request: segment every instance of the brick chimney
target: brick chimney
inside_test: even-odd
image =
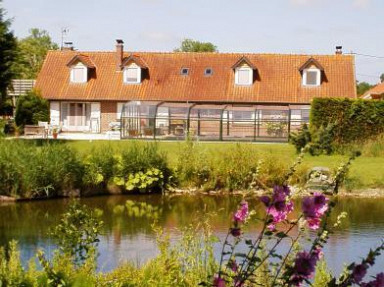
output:
[[[117,39],[116,42],[116,69],[117,71],[121,71],[121,66],[123,58],[124,48],[124,44],[123,40],[119,39]]]
[[[342,46],[336,46],[336,50],[335,54],[338,55],[342,55],[343,54],[342,50]]]

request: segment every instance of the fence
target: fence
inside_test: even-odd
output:
[[[148,102],[132,101],[123,105],[121,117],[121,138],[125,139],[130,138],[166,140],[183,140],[188,135],[193,139],[204,141],[273,141],[282,142],[287,141],[290,132],[296,130],[304,123],[309,123],[309,106],[275,106],[253,105],[244,106],[228,105],[216,105],[184,103],[158,102]]]

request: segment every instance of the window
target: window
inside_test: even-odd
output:
[[[72,83],[86,83],[87,81],[87,69],[85,66],[81,65],[77,65],[71,68],[71,74],[70,79]]]
[[[235,70],[235,83],[238,85],[252,85],[253,75],[253,70],[247,67],[242,67]]]
[[[129,67],[125,67],[124,70],[124,82],[127,83],[140,83],[141,81],[141,70],[139,67],[131,66]]]
[[[321,80],[321,72],[319,69],[315,69],[314,68],[310,69],[305,69],[303,72],[303,85],[308,86],[320,86]]]
[[[204,74],[206,76],[210,76],[214,73],[213,72],[212,68],[206,68]]]
[[[182,68],[180,74],[181,72],[181,75],[185,76],[189,75],[189,69],[187,68]]]

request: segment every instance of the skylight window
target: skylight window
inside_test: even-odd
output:
[[[211,68],[206,68],[204,72],[204,75],[207,76],[211,76],[213,73],[213,69]]]
[[[181,72],[181,75],[185,76],[189,75],[189,68],[182,68],[180,74]]]

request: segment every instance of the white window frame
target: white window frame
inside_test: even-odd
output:
[[[86,83],[88,80],[88,68],[82,64],[80,63],[78,63],[78,64],[71,67],[70,79],[71,83]],[[78,68],[79,69],[83,70],[83,79],[80,81],[75,81],[75,75],[74,77],[75,72]]]
[[[321,70],[316,68],[307,68],[309,69],[304,69],[303,71],[302,84],[303,86],[314,87],[320,86],[321,82]],[[317,73],[316,80],[316,84],[308,84],[307,81],[307,73],[309,72],[315,72]]]
[[[252,85],[253,79],[253,71],[250,67],[246,67],[242,66],[235,69],[235,84],[238,85],[244,86],[248,86]],[[249,73],[248,82],[246,83],[240,83],[239,80],[239,71],[248,71]]]
[[[137,84],[141,83],[141,68],[135,64],[131,64],[131,65],[124,67],[123,76],[123,80],[125,84]],[[135,81],[128,81],[127,78],[127,74],[129,69],[136,69],[137,73],[137,80]]]
[[[118,102],[117,105],[117,107],[116,120],[121,120],[121,116],[125,102]]]

